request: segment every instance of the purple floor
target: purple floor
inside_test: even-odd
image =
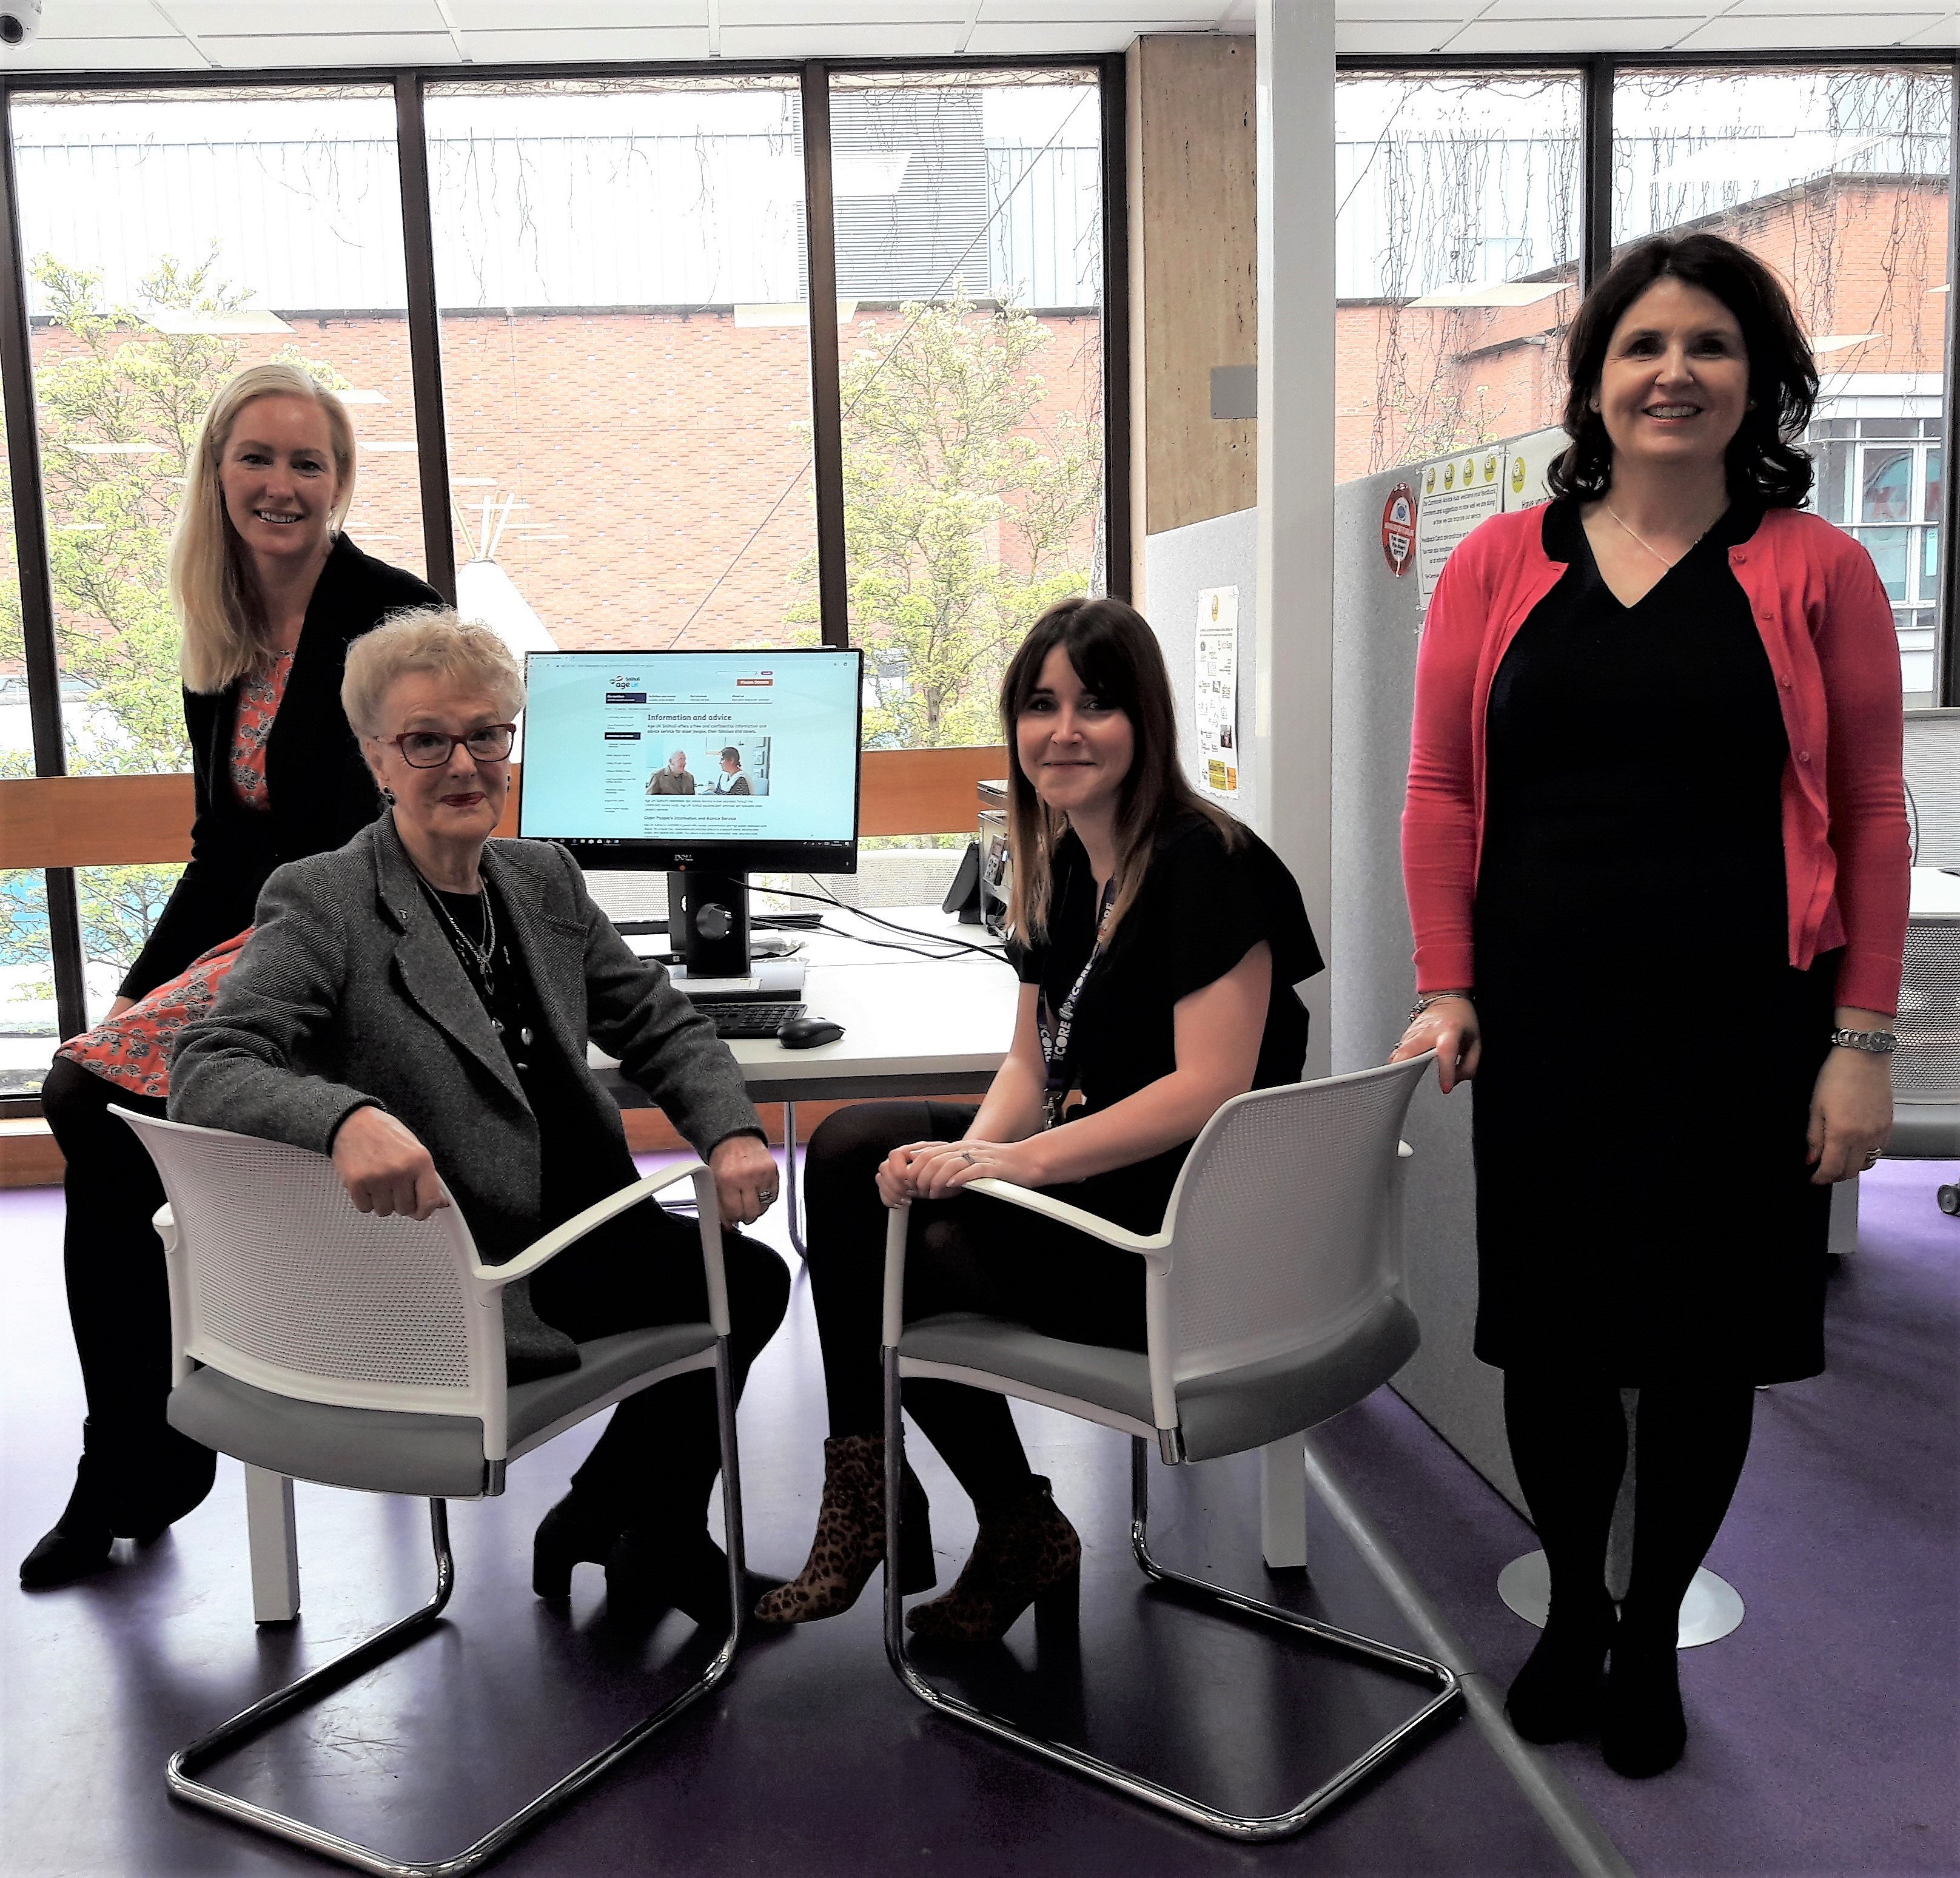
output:
[[[1682,1682],[1692,1735],[1685,1761],[1666,1778],[1640,1784],[1619,1780],[1584,1746],[1551,1749],[1558,1766],[1642,1878],[1757,1873],[1786,1878],[1879,1878],[1879,1874],[1960,1873],[1960,1222],[1936,1210],[1935,1187],[1960,1176],[1955,1163],[1893,1162],[1863,1177],[1860,1246],[1832,1283],[1826,1374],[1759,1393],[1751,1458],[1732,1512],[1708,1563],[1742,1593],[1748,1615],[1731,1637],[1683,1654]],[[1384,1391],[1316,1436],[1323,1450],[1458,1631],[1481,1669],[1507,1681],[1536,1634],[1502,1606],[1494,1589],[1501,1566],[1536,1545],[1528,1526],[1398,1399]]]
[[[874,1595],[847,1615],[749,1647],[718,1692],[498,1863],[509,1874],[848,1874],[1188,1878],[1210,1873],[1551,1874],[1570,1866],[1472,1723],[1449,1723],[1300,1839],[1243,1848],[1147,1812],[930,1714],[898,1685],[883,1660]],[[1,1587],[0,1869],[14,1876],[324,1870],[307,1856],[168,1801],[161,1776],[168,1751],[425,1596],[428,1574],[426,1514],[418,1504],[302,1487],[297,1492],[304,1610],[298,1625],[256,1631],[249,1617],[240,1474],[225,1461],[212,1499],[147,1553],[68,1590],[30,1596]],[[692,1625],[671,1616],[647,1638],[610,1625],[597,1572],[581,1571],[568,1621],[529,1592],[529,1534],[587,1444],[575,1434],[514,1467],[504,1498],[452,1506],[459,1587],[444,1623],[411,1650],[212,1772],[217,1783],[410,1858],[450,1854],[650,1708],[700,1657]],[[1031,1411],[1029,1446],[1087,1542],[1080,1650],[1038,1654],[1029,1622],[962,1671],[972,1692],[1169,1780],[1249,1810],[1289,1804],[1418,1703],[1412,1686],[1268,1640],[1145,1589],[1127,1556],[1127,1443],[1104,1431]],[[13,1346],[0,1396],[6,1560],[18,1558],[59,1507],[71,1473],[81,1406],[60,1291],[58,1193],[0,1195]],[[1257,1559],[1255,1469],[1247,1459],[1157,1474],[1153,1533],[1163,1556],[1407,1647],[1416,1641],[1335,1526],[1316,1510],[1314,1580],[1266,1577]],[[741,1416],[751,1563],[787,1575],[808,1546],[820,1480],[821,1391],[805,1287],[786,1328],[758,1366]],[[943,1584],[972,1542],[971,1514],[923,1448]]]

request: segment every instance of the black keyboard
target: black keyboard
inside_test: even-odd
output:
[[[733,1001],[704,1004],[696,1007],[711,1018],[718,1038],[743,1039],[774,1039],[782,1023],[804,1014],[808,1007],[802,1002],[772,1002]]]

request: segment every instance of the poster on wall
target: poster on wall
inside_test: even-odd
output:
[[[1481,444],[1424,466],[1420,473],[1420,494],[1416,524],[1415,553],[1421,606],[1427,609],[1437,580],[1450,552],[1477,525],[1503,508],[1507,450],[1501,444]]]
[[[1236,796],[1239,789],[1237,750],[1237,664],[1238,588],[1231,585],[1198,592],[1195,654],[1195,721],[1198,745],[1198,780],[1208,789],[1222,796]]]
[[[1507,446],[1507,466],[1503,481],[1503,508],[1508,511],[1535,507],[1551,500],[1551,492],[1545,481],[1545,473],[1552,462],[1571,441],[1562,427],[1553,427],[1514,439]]]

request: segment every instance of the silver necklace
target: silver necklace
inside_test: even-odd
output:
[[[498,944],[493,902],[485,887],[480,899],[484,915],[484,937],[481,943],[468,937],[441,898],[440,892],[419,874],[428,888],[434,906],[458,943],[476,962],[488,985]]]
[[[1700,533],[1683,555],[1671,560],[1631,528],[1611,505],[1610,502],[1602,497],[1601,504],[1608,514],[1624,532],[1653,557],[1661,562],[1665,568],[1670,571],[1689,554],[1714,525],[1712,522]]]

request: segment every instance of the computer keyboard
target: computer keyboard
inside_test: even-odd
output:
[[[788,1020],[803,1015],[808,1007],[803,1002],[740,1002],[710,1004],[698,1007],[712,1020],[717,1036],[724,1039],[774,1039],[780,1026]]]

